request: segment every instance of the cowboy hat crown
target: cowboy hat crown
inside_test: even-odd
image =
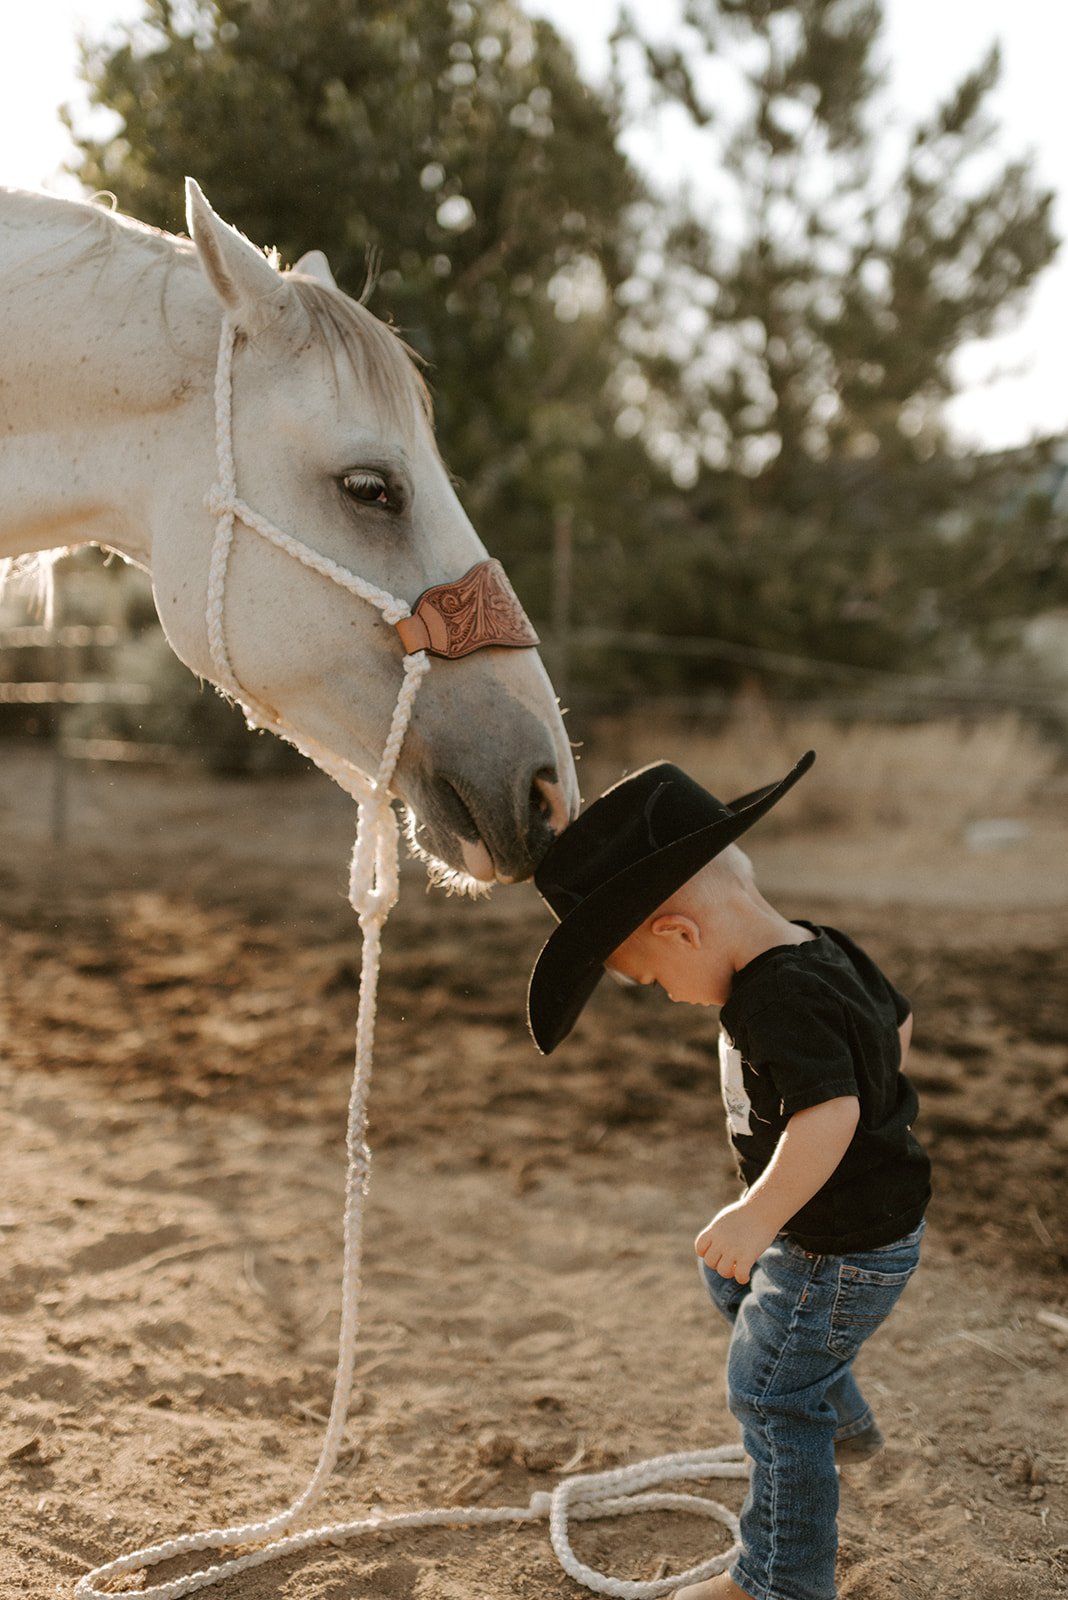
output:
[[[783,780],[724,804],[676,766],[657,762],[623,778],[596,800],[554,841],[535,874],[535,884],[559,923],[541,951],[532,973],[528,995],[528,1019],[535,1043],[547,1055],[568,1035],[603,973],[605,960],[666,900],[708,862],[764,816],[810,768],[816,756],[810,750]]]

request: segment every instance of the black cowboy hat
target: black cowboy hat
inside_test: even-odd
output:
[[[554,840],[535,875],[535,885],[559,922],[540,953],[532,973],[528,995],[528,1019],[535,1043],[547,1055],[568,1035],[602,975],[605,961],[648,917],[705,864],[762,818],[810,768],[816,755],[810,750],[783,780],[724,804],[673,764],[658,762],[627,776],[596,800]]]

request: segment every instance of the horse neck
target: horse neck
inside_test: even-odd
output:
[[[192,401],[208,405],[219,316],[194,258],[177,241],[113,217],[94,206],[8,191],[0,195],[0,313],[3,329],[0,376],[0,557],[72,543],[103,542],[145,561],[143,497],[158,491],[161,466],[155,446]],[[210,413],[197,431],[210,440]]]

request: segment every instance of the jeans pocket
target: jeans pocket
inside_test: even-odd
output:
[[[837,1356],[850,1361],[856,1354],[863,1343],[887,1317],[916,1269],[915,1264],[900,1272],[878,1272],[843,1263],[839,1268],[837,1288],[831,1313],[827,1347]]]

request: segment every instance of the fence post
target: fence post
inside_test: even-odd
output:
[[[562,503],[556,509],[554,526],[552,589],[553,681],[562,705],[568,699],[569,687],[572,566],[572,508]]]
[[[52,718],[52,767],[51,834],[53,844],[59,848],[67,843],[69,812],[69,773],[63,738],[64,707],[62,689],[65,682],[64,665],[64,649],[60,639],[61,606],[56,572],[52,572],[52,583],[56,586],[52,599],[48,624],[51,635],[50,645],[46,653],[52,664],[52,676],[56,689]]]

